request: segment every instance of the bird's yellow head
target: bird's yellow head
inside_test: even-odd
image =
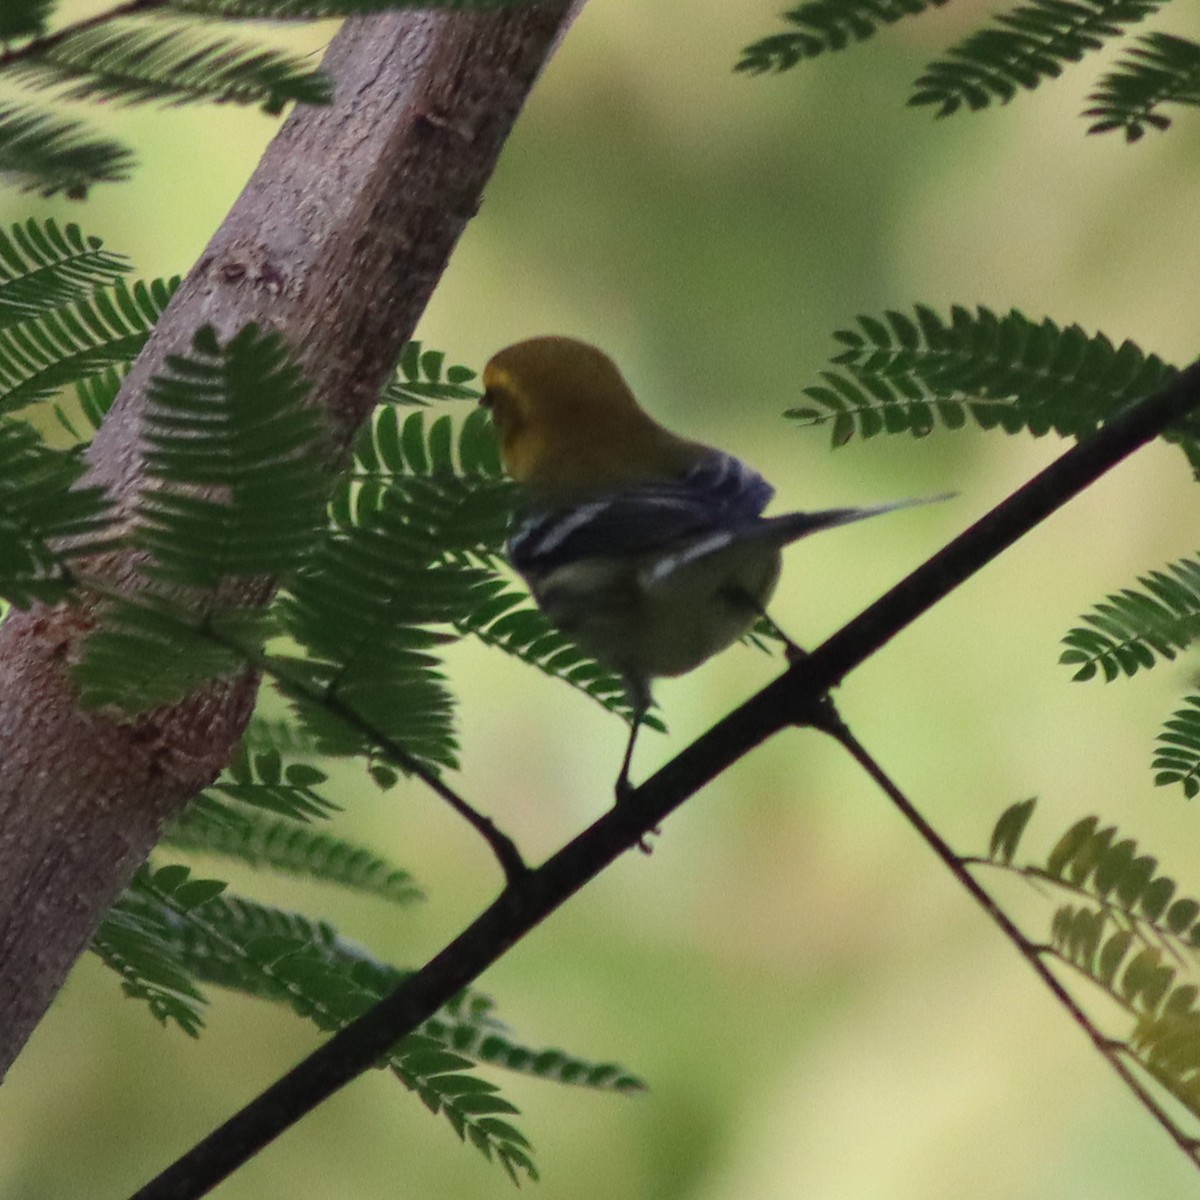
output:
[[[613,361],[596,347],[568,337],[545,336],[516,343],[496,353],[484,368],[482,405],[490,411],[499,436],[502,457],[509,474],[520,483],[551,498],[611,490],[634,482],[683,473],[705,449],[677,437],[652,420],[641,408]]]

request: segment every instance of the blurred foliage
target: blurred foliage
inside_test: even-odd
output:
[[[1012,100],[1020,90],[1032,90],[1062,74],[1064,68],[1124,37],[1129,26],[1158,14],[1170,0],[1035,0],[995,15],[991,23],[950,48],[944,57],[930,64],[915,82],[909,104],[935,108],[941,118],[962,110],[975,111]],[[1140,139],[1148,128],[1166,130],[1172,121],[1160,111],[1165,104],[1200,105],[1200,45],[1191,39],[1153,32],[1137,40],[1117,68],[1103,77],[1083,115],[1096,118],[1089,130],[1094,133],[1122,129],[1130,142]],[[753,74],[789,71],[807,60],[870,39],[881,27],[938,8],[946,0],[810,0],[783,14],[790,31],[762,38],[744,49],[735,69]]]

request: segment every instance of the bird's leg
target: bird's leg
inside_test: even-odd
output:
[[[632,710],[631,731],[615,787],[615,796],[617,807],[629,803],[635,790],[629,778],[633,752],[639,730],[652,701],[648,685],[643,679],[627,675],[625,683]],[[650,854],[652,850],[646,834],[638,839],[637,846],[643,853]],[[660,832],[656,826],[650,833],[656,835]]]
[[[622,677],[631,711],[631,726],[629,738],[615,787],[615,797],[618,805],[628,801],[634,790],[629,778],[634,748],[639,730],[652,703],[652,697],[648,680],[641,676],[628,672],[623,672]]]
[[[633,786],[629,778],[633,752],[640,726],[646,710],[641,704],[635,702],[632,717],[630,733],[620,770],[615,786],[615,798],[618,805],[628,802],[634,790]]]
[[[639,729],[645,714],[645,708],[639,706],[634,709],[631,730],[620,772],[615,786],[616,804],[620,806],[629,803],[635,790],[629,778],[629,773],[633,751]],[[641,852],[648,855],[652,853],[652,848],[648,839],[651,835],[658,835],[660,831],[657,826],[638,839],[637,846]]]

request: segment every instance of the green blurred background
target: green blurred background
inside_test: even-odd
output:
[[[956,489],[955,501],[835,532],[793,548],[773,614],[799,640],[816,643],[1064,448],[1060,444],[969,433],[828,449],[827,436],[780,420],[831,352],[831,330],[886,307],[977,302],[1100,329],[1181,363],[1195,356],[1200,269],[1194,226],[1200,167],[1200,118],[1185,112],[1171,131],[1134,147],[1086,135],[1078,113],[1099,68],[1093,61],[1006,109],[939,122],[903,105],[911,82],[931,55],[984,20],[990,5],[966,0],[783,77],[754,79],[730,72],[740,46],[778,27],[775,2],[591,0],[539,85],[417,334],[476,367],[499,345],[537,332],[570,332],[605,346],[662,419],[746,456],[777,482],[780,508],[864,503]],[[1159,1197],[1196,1189],[1195,1174],[911,832],[833,745],[799,731],[765,746],[667,822],[650,858],[631,853],[483,978],[518,1036],[631,1067],[651,1082],[648,1094],[626,1099],[503,1076],[536,1148],[544,1200],[618,1196],[709,1200]],[[959,850],[982,849],[998,811],[1028,794],[1043,797],[1028,846],[1040,850],[1076,817],[1097,809],[1139,838],[1193,891],[1200,887],[1200,816],[1176,793],[1153,789],[1148,766],[1154,732],[1188,682],[1188,663],[1114,686],[1074,685],[1056,662],[1059,638],[1087,605],[1146,569],[1193,550],[1193,493],[1182,456],[1152,446],[1054,518],[852,676],[838,697],[851,726]],[[91,959],[82,962],[0,1092],[0,1199],[125,1196],[317,1043],[291,1015],[217,994],[201,1041],[161,1028]],[[625,730],[595,706],[495,653],[464,644],[448,657],[462,701],[463,787],[537,860],[606,808]],[[134,184],[99,189],[84,206],[0,196],[3,222],[46,211],[79,221],[150,274],[186,270],[233,199],[274,127],[246,112],[118,110],[107,116],[144,160]],[[219,1189],[220,1197],[495,1197],[511,1185],[383,1074],[354,1085]],[[237,874],[235,884],[275,902],[333,916],[343,931],[403,965],[421,963],[491,899],[499,881],[484,848],[418,787],[380,796],[348,779],[342,828],[417,870],[431,900],[412,912]],[[635,774],[646,773],[778,670],[760,653],[736,647],[692,676],[657,689],[672,732],[643,738]],[[1001,894],[1041,932],[1048,911],[1011,884]],[[1179,10],[1167,28],[1200,35],[1196,12]],[[317,52],[332,33],[327,25],[292,38]]]

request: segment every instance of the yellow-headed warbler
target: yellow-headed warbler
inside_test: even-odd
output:
[[[618,800],[629,791],[628,773],[638,727],[651,702],[651,679],[686,673],[743,636],[764,612],[781,572],[781,548],[807,534],[925,501],[903,501],[879,506],[761,516],[774,491],[763,477],[731,454],[668,432],[642,409],[613,362],[597,348],[573,339],[548,335],[520,342],[498,352],[484,368],[482,404],[491,411],[506,469],[525,491],[525,508],[516,519],[508,543],[508,556],[551,621],[603,664],[622,675],[635,714],[617,786]]]

